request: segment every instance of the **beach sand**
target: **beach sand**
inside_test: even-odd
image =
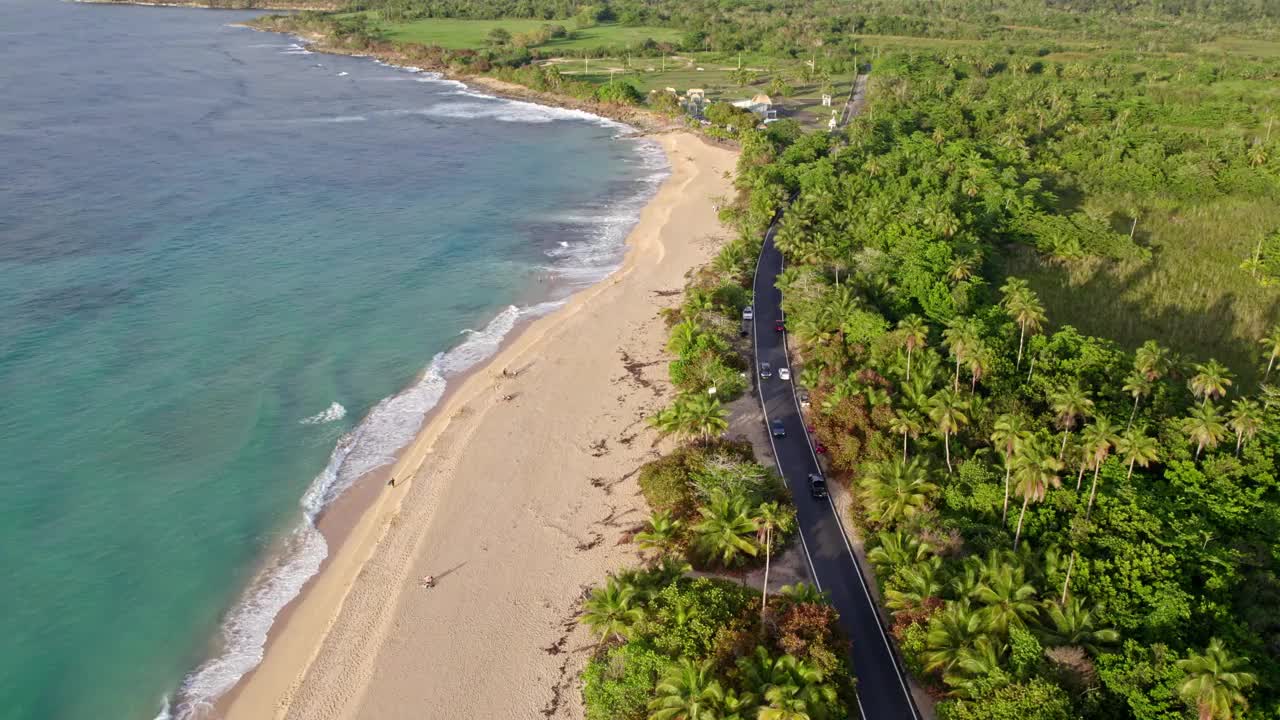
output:
[[[667,334],[658,310],[676,304],[688,272],[711,259],[724,233],[716,218],[714,198],[728,195],[736,154],[681,132],[658,136],[673,169],[629,237],[625,266],[602,282],[575,295],[566,306],[524,328],[492,361],[452,391],[392,471],[398,485],[376,491],[367,509],[353,519],[331,560],[273,631],[264,661],[225,702],[225,715],[232,720],[295,718],[309,720],[427,718],[579,718],[582,713],[577,675],[590,656],[592,639],[575,621],[584,592],[611,571],[634,562],[637,550],[623,538],[643,523],[647,513],[634,476],[638,466],[658,453],[645,419],[670,399],[663,348]],[[428,573],[438,578],[435,588],[422,589],[417,580]]]

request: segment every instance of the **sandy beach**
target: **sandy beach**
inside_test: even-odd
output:
[[[524,328],[486,367],[471,375],[451,393],[391,471],[398,484],[376,489],[324,569],[274,629],[263,664],[229,697],[224,714],[232,720],[378,718],[581,718],[577,674],[591,654],[591,639],[575,621],[583,591],[635,557],[635,547],[622,541],[647,515],[634,477],[637,467],[658,452],[645,419],[669,399],[661,309],[675,304],[689,270],[711,259],[722,235],[712,199],[728,195],[736,154],[680,132],[658,136],[673,169],[631,234],[625,265],[604,281],[575,295],[566,306]],[[438,579],[435,588],[422,589],[417,579],[429,573]]]

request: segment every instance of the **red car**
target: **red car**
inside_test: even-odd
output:
[[[785,322],[781,319],[776,319],[774,327],[776,332],[783,332],[785,329]]]

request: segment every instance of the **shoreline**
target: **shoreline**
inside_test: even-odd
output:
[[[626,286],[631,275],[660,266],[668,251],[661,238],[675,209],[701,203],[712,218],[710,197],[689,197],[684,191],[695,178],[711,175],[695,165],[691,154],[700,149],[720,156],[721,170],[732,169],[732,154],[706,144],[690,133],[666,135],[660,140],[673,170],[644,209],[627,239],[627,251],[622,266],[604,279],[573,294],[562,307],[511,330],[495,355],[453,380],[411,444],[399,452],[397,462],[362,478],[325,512],[318,524],[333,548],[318,573],[306,583],[301,593],[279,614],[270,631],[263,660],[216,703],[216,714],[229,720],[289,717],[299,698],[314,695],[316,690],[346,691],[348,704],[353,688],[332,688],[323,680],[308,682],[314,671],[344,665],[345,659],[326,649],[342,623],[362,625],[358,636],[363,644],[380,635],[385,637],[397,614],[383,593],[380,621],[370,634],[360,608],[347,607],[352,595],[373,568],[385,563],[404,514],[430,515],[454,481],[447,469],[435,481],[417,482],[433,471],[425,461],[432,455],[447,466],[436,447],[448,444],[448,435],[463,434],[459,453],[477,450],[469,440],[492,410],[521,403],[520,393],[510,403],[502,401],[500,391],[520,385],[526,369],[543,361],[553,341],[584,315],[593,314],[593,302]],[[411,592],[416,588],[403,556],[396,587]],[[367,495],[371,502],[362,509],[356,500]],[[516,369],[516,377],[503,377],[502,369]],[[314,717],[314,711],[303,709],[298,717]],[[680,279],[696,263],[679,269]],[[394,487],[385,484],[389,476],[398,479]],[[629,418],[630,425],[644,422]],[[336,529],[341,537],[329,537]],[[666,368],[658,363],[662,377]],[[572,592],[563,599],[573,601]]]

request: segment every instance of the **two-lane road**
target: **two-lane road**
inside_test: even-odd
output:
[[[852,640],[851,658],[858,683],[859,704],[866,720],[920,720],[903,675],[899,669],[832,502],[828,499],[813,499],[807,487],[807,476],[820,470],[802,418],[792,382],[778,379],[777,368],[789,367],[785,333],[775,331],[775,321],[782,317],[780,292],[774,285],[783,268],[783,258],[772,242],[777,222],[767,233],[754,280],[754,314],[753,327],[757,380],[766,422],[782,420],[787,437],[772,439],[778,465],[794,496],[802,542],[820,589],[826,592],[839,613],[843,627]],[[774,369],[772,378],[759,379],[759,364],[767,361]]]

